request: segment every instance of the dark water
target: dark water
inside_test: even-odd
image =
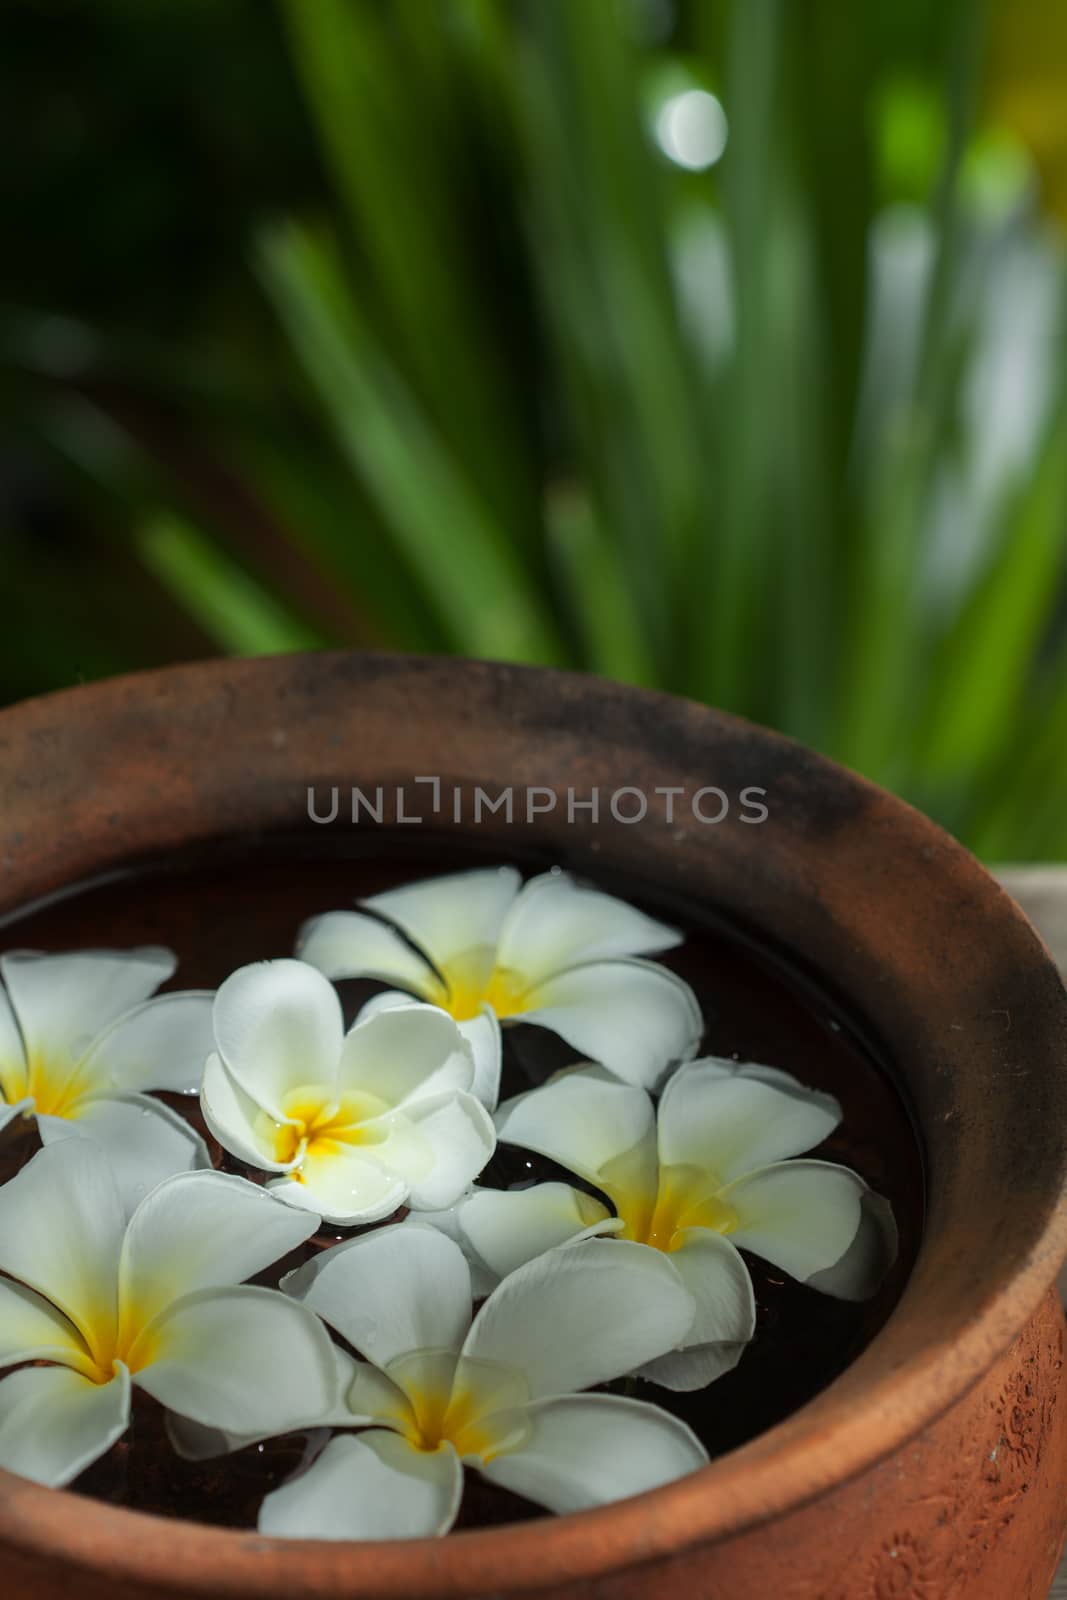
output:
[[[773,1064],[838,1097],[844,1112],[841,1127],[812,1154],[851,1166],[892,1203],[902,1240],[899,1258],[876,1297],[859,1306],[822,1295],[749,1258],[758,1304],[757,1334],[736,1370],[695,1394],[678,1395],[643,1382],[632,1391],[684,1417],[715,1456],[736,1447],[797,1409],[832,1381],[878,1332],[898,1299],[917,1251],[923,1212],[922,1164],[909,1117],[889,1077],[864,1046],[860,1029],[810,977],[786,966],[702,909],[659,901],[612,878],[599,883],[686,929],[686,943],[663,959],[695,989],[707,1022],[702,1052]],[[57,949],[163,943],[178,952],[180,967],[171,987],[216,987],[237,965],[291,953],[298,926],[306,917],[431,872],[479,864],[451,842],[335,835],[225,844],[87,885],[0,923],[0,948]],[[136,1391],[133,1422],[128,1435],[74,1484],[74,1490],[134,1508],[229,1526],[254,1526],[261,1498],[323,1447],[327,1434],[291,1436],[205,1464],[184,1463],[170,1450],[159,1406]],[[505,1030],[504,1096],[534,1085],[575,1058],[557,1038],[525,1024]],[[541,1509],[468,1473],[459,1526],[478,1526],[544,1514]],[[480,1181],[506,1187],[561,1174],[540,1158],[502,1146]],[[0,1182],[13,1174],[38,1148],[35,1131],[20,1123],[0,1135]],[[292,1266],[346,1234],[331,1229],[255,1281],[273,1285]],[[341,986],[350,1017],[379,985],[352,981]],[[258,1176],[235,1164],[209,1139],[215,1164],[250,1177]],[[194,1101],[168,1095],[167,1100],[202,1128]],[[517,863],[538,871],[553,863],[536,857]]]

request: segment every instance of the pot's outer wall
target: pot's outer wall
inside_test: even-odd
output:
[[[1064,1350],[1063,1316],[1056,1291],[1050,1291],[1039,1312],[984,1381],[934,1424],[865,1475],[759,1530],[749,1530],[711,1545],[697,1543],[665,1555],[618,1570],[610,1542],[590,1543],[590,1553],[606,1557],[606,1575],[528,1590],[538,1571],[537,1550],[525,1537],[516,1541],[511,1585],[491,1591],[502,1596],[520,1592],[533,1600],[790,1600],[1044,1600],[1063,1544],[1063,1487],[1067,1477],[1067,1409],[1056,1403]],[[191,1590],[204,1597],[232,1595],[224,1556],[216,1585],[207,1559],[189,1585],[172,1589],[164,1562],[151,1562],[149,1580],[115,1583],[108,1537],[96,1544],[88,1527],[86,1542],[61,1564],[7,1545],[0,1547],[5,1595],[17,1600],[116,1600],[184,1600]],[[305,1580],[296,1577],[291,1596],[327,1595],[334,1580],[339,1594],[357,1594],[364,1600],[395,1595],[398,1589],[376,1585],[375,1559],[370,1551],[322,1581],[315,1546],[304,1546]],[[258,1540],[264,1596],[279,1592],[269,1541]],[[435,1585],[430,1568],[424,1568],[425,1596],[469,1592]],[[197,1532],[185,1526],[195,1548]]]
[[[863,1017],[904,1083],[920,1125],[928,1163],[928,1228],[911,1281],[886,1327],[840,1379],[801,1412],[698,1474],[633,1502],[543,1523],[398,1544],[302,1546],[149,1518],[34,1487],[0,1472],[0,1564],[6,1596],[112,1593],[239,1596],[482,1596],[539,1592],[604,1597],[677,1593],[714,1600],[851,1600],[1044,1594],[1053,1569],[1067,1466],[1067,1428],[1058,1394],[1063,1320],[1048,1288],[1067,1249],[1067,1006],[1057,973],[1024,916],[963,849],[902,803],[784,739],[690,703],[567,674],[446,660],[327,655],[200,665],[101,684],[28,703],[0,716],[0,913],[120,863],[249,829],[308,831],[307,787],[403,785],[405,815],[424,810],[424,828],[449,828],[449,809],[434,817],[428,775],[472,789],[538,786],[559,793],[557,808],[528,825],[487,814],[474,835],[487,859],[533,845],[578,868],[617,874],[717,907],[825,974]],[[655,788],[715,785],[735,798],[730,817],[712,828],[681,810],[671,824]],[[608,794],[627,785],[650,795],[647,818],[625,826],[604,813]],[[736,795],[750,785],[764,787],[770,816],[761,826],[740,821]],[[567,788],[602,791],[601,820],[567,809]]]

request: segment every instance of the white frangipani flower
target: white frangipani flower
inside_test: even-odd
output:
[[[144,1091],[196,1092],[211,1043],[211,993],[188,990],[149,998],[176,971],[176,957],[166,949],[142,948],[123,952],[100,950],[58,954],[17,951],[0,958],[0,1129],[17,1116],[34,1117],[43,1144],[78,1136],[94,1139],[107,1152],[128,1209],[166,1176],[210,1165],[205,1145],[188,1123]]]
[[[550,1029],[590,1059],[608,1061],[617,1077],[644,1086],[653,1086],[669,1062],[694,1055],[704,1027],[699,1007],[689,986],[665,968],[641,958],[679,945],[683,936],[619,899],[575,883],[569,875],[554,870],[524,884],[514,867],[469,870],[409,885],[360,901],[361,910],[331,912],[310,920],[301,931],[297,954],[331,978],[368,977],[391,983],[451,1013],[473,1047],[476,1065],[475,1093],[492,1109],[499,1095],[500,1061],[499,1022],[518,1019]],[[396,1006],[409,998],[394,991],[370,1001],[371,1008]]]
[[[448,1207],[466,1190],[494,1153],[496,1132],[485,1108],[469,1091],[475,1073],[471,1053],[453,1020],[438,1008],[422,1004],[364,1017],[345,1035],[339,995],[323,975],[302,961],[284,959],[245,966],[225,981],[217,993],[214,1012],[216,1050],[206,1062],[200,1101],[208,1126],[228,1151],[250,1165],[277,1175],[267,1186],[282,1200],[317,1212],[333,1223],[348,1225],[382,1220],[404,1204],[419,1210]]]
[[[840,1123],[841,1108],[831,1096],[805,1088],[789,1075],[773,1068],[709,1058],[686,1063],[668,1081],[657,1111],[648,1093],[612,1080],[600,1067],[573,1069],[502,1106],[497,1116],[499,1138],[543,1154],[592,1183],[609,1198],[623,1224],[620,1236],[664,1253],[694,1297],[698,1311],[681,1353],[666,1355],[645,1366],[641,1374],[675,1390],[699,1388],[736,1365],[755,1328],[755,1308],[751,1282],[739,1249],[749,1250],[799,1280],[844,1299],[862,1299],[874,1292],[896,1250],[896,1234],[888,1207],[852,1170],[823,1161],[789,1159],[819,1144]],[[516,1211],[526,1208],[525,1235],[533,1241],[553,1207],[543,1185],[510,1194],[483,1191],[456,1207],[447,1228],[491,1273],[504,1274],[516,1261]]]
[[[50,1486],[67,1485],[123,1435],[129,1421],[132,1383],[193,1422],[244,1434],[283,1433],[335,1408],[339,1370],[325,1329],[307,1310],[277,1291],[238,1285],[301,1243],[317,1228],[320,1219],[292,1211],[246,1180],[214,1172],[183,1173],[163,1181],[127,1218],[105,1154],[88,1140],[71,1140],[43,1150],[0,1190],[0,1280],[0,1367],[40,1361],[54,1365],[23,1367],[0,1380],[0,1466]]]
[[[595,1241],[550,1251],[510,1275],[473,1317],[470,1271],[460,1248],[433,1228],[404,1225],[381,1230],[334,1248],[283,1282],[283,1288],[311,1307],[363,1354],[347,1394],[348,1422],[372,1431],[333,1438],[311,1468],[265,1498],[258,1521],[261,1532],[295,1538],[362,1539],[417,1537],[447,1533],[459,1509],[465,1464],[477,1468],[486,1479],[560,1512],[576,1510],[654,1488],[705,1464],[706,1452],[687,1426],[654,1405],[609,1395],[576,1392],[613,1379],[674,1347],[693,1320],[693,1301],[665,1259],[636,1246]]]

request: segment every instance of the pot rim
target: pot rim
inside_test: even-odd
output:
[[[1033,981],[1034,1016],[1021,1018],[1022,1043],[978,1046],[975,1071],[1003,1072],[1030,1033],[1048,1061],[1054,1104],[1067,1112],[1061,1041],[1067,1033],[1067,999],[1044,946],[1019,908],[968,853],[912,807],[788,739],[703,706],[573,673],[446,659],[326,651],[316,655],[195,663],[61,691],[0,712],[0,856],[8,872],[3,900],[23,904],[22,884],[44,892],[70,881],[72,863],[132,859],[131,840],[157,839],[163,854],[196,827],[200,762],[211,756],[235,772],[253,762],[268,830],[303,797],[320,739],[336,775],[359,748],[362,718],[384,742],[412,738],[403,714],[432,691],[443,695],[453,734],[485,717],[499,748],[525,761],[534,725],[567,751],[617,752],[620,731],[661,765],[672,734],[694,773],[709,752],[761,762],[788,790],[785,858],[795,864],[806,847],[834,858],[882,863],[882,898],[901,863],[933,879],[929,936],[948,949],[951,917],[963,906],[982,931],[990,918],[1002,967]],[[872,1374],[888,1332],[915,1322],[914,1287],[927,1243],[886,1326],[842,1376],[794,1415],[693,1475],[627,1501],[527,1524],[454,1533],[445,1540],[297,1542],[148,1515],[37,1486],[0,1470],[0,1547],[106,1578],[189,1593],[250,1597],[280,1586],[303,1594],[468,1595],[549,1587],[644,1563],[687,1546],[726,1538],[802,1506],[888,1457],[962,1398],[1033,1315],[1067,1253],[1067,1114],[1045,1160],[1047,1192],[1032,1198],[1019,1260],[978,1296],[951,1345],[927,1346]],[[43,843],[27,837],[45,796],[64,814],[65,837]],[[102,747],[118,757],[115,773],[99,774],[87,798],[83,775]],[[831,845],[819,842],[820,805],[836,807]]]

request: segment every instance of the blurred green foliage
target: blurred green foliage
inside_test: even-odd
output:
[[[196,654],[361,645],[565,663],[699,697],[784,729],[898,789],[992,858],[1067,856],[1067,271],[1057,222],[1067,138],[1049,87],[1067,104],[1067,27],[1049,0],[899,0],[890,8],[817,0],[281,0],[8,0],[0,77],[16,158],[4,181],[8,240],[0,299],[0,572],[8,605],[0,642],[0,697],[12,698],[84,677]],[[693,90],[715,96],[726,114],[722,158],[692,171],[670,130]]]

